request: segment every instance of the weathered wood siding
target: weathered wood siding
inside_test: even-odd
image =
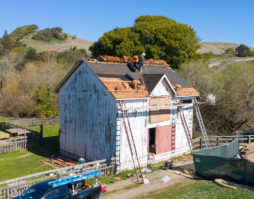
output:
[[[163,96],[167,96],[171,95],[172,97],[172,92],[167,82],[166,83],[166,79],[162,79],[156,86],[150,95],[150,96],[154,97]]]
[[[88,67],[86,63],[83,63],[74,73],[61,89],[59,98],[60,112],[60,152],[65,155],[75,158],[83,157],[87,160],[97,160],[106,158],[108,159],[115,155],[116,143],[116,102],[112,95],[108,92],[104,86],[97,77],[95,73]]]
[[[147,126],[148,122],[148,99],[136,99],[132,100],[124,100],[126,107],[128,111],[128,115],[132,131],[134,138],[138,156],[142,165],[143,165],[147,164],[148,146],[148,130]],[[121,113],[119,110],[118,117],[118,122],[119,130],[118,134],[120,134],[119,147],[120,149],[118,154],[117,152],[117,157],[120,161],[119,162],[120,164],[118,169],[121,170],[134,167],[133,166],[130,150],[127,139],[127,136],[125,130]]]

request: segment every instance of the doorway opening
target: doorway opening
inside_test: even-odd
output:
[[[149,145],[148,152],[150,153],[154,153],[155,155],[156,151],[155,143],[156,135],[156,128],[150,128],[149,131]]]

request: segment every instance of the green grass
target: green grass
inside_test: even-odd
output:
[[[10,122],[12,120],[10,118],[6,117],[0,117],[0,122]]]
[[[98,179],[101,184],[110,184],[115,182],[117,181],[113,178],[115,177],[119,177],[121,180],[125,180],[129,177],[127,176],[130,172],[131,173],[135,176],[135,171],[133,170],[127,170],[125,171],[119,172],[118,174],[103,176],[104,177],[99,177]],[[87,180],[87,183],[94,184],[95,184],[95,179],[91,179]]]
[[[49,170],[50,168],[43,164],[41,161],[53,155],[58,154],[58,139],[59,125],[54,125],[50,126],[44,126],[43,146],[39,148],[33,149],[29,151],[27,150],[12,152],[0,155],[0,169],[1,173],[0,177],[0,181],[2,181],[19,177],[43,171]],[[36,126],[35,130],[40,130]]]
[[[0,181],[2,181],[19,177],[43,171],[50,169],[49,168],[41,163],[41,160],[45,159],[43,156],[37,155],[25,150],[20,151],[12,152],[5,154],[1,154],[0,157],[0,171],[1,169]]]
[[[180,183],[168,187],[164,189],[158,190],[147,194],[138,198],[139,199],[239,199],[237,198],[246,199],[250,199],[254,198],[254,191],[253,191],[239,187],[235,190],[228,189],[217,185],[212,182],[208,181],[200,181],[195,183],[187,185]]]

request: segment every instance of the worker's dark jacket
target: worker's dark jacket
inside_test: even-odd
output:
[[[139,55],[138,59],[139,57],[138,62],[139,65],[143,65],[145,60],[145,58],[141,55]]]

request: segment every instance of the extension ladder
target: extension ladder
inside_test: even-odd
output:
[[[142,180],[141,183],[145,182],[144,181],[143,175],[141,169],[141,168],[139,160],[135,143],[132,131],[130,124],[127,110],[124,110],[124,108],[126,109],[125,103],[120,101],[119,100],[119,104],[124,126],[130,151],[133,163],[135,172],[136,172],[137,181],[139,184],[139,175],[140,175]],[[137,163],[138,169],[137,171],[136,163]],[[127,123],[126,121],[127,119]],[[139,170],[139,174],[138,172]]]
[[[194,98],[194,105],[197,118],[200,128],[202,135],[202,141],[203,139],[205,143],[205,147],[207,148],[211,147],[210,146],[207,134],[203,121],[200,111],[199,107],[198,106],[196,98]]]
[[[144,82],[143,73],[142,71],[138,72],[140,73],[140,77],[144,86],[145,86],[145,90],[146,89],[145,80]]]
[[[187,124],[183,111],[181,106],[178,106],[179,113],[180,117],[183,127],[188,143],[191,153],[193,149],[193,147],[192,138]]]
[[[176,125],[176,112],[172,117],[171,133],[171,151],[175,151],[175,139]]]

